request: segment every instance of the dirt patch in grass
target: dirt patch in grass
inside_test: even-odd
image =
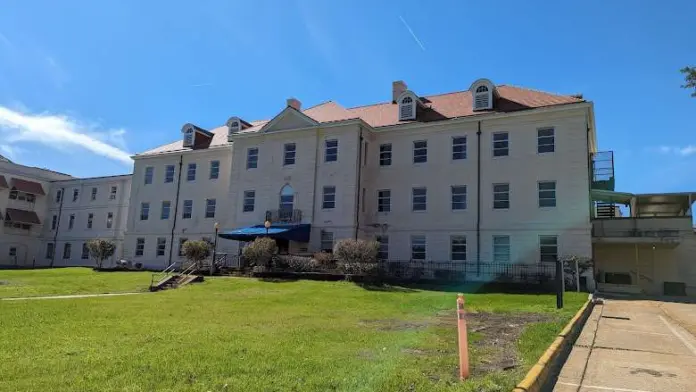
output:
[[[381,331],[394,331],[417,330],[426,328],[436,322],[432,320],[411,320],[389,319],[382,319],[378,320],[360,320],[359,325],[372,328]]]
[[[531,313],[493,313],[482,312],[467,314],[468,328],[477,349],[481,353],[480,360],[473,364],[472,375],[484,374],[488,372],[513,369],[520,365],[521,360],[517,348],[517,342],[524,329],[528,324],[551,321],[553,317],[547,314]]]

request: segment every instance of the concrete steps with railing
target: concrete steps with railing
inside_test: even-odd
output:
[[[161,272],[153,275],[151,280],[150,291],[157,291],[180,287],[190,283],[203,281],[203,276],[196,273],[197,269],[196,265],[191,265],[179,272],[177,270],[177,263],[174,263]]]

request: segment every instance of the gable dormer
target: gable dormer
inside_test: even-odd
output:
[[[494,84],[489,79],[478,79],[471,85],[470,90],[472,97],[472,110],[475,111],[493,109],[495,99],[498,95]]]
[[[207,148],[212,140],[213,136],[213,133],[208,131],[193,124],[187,123],[182,127],[183,141],[183,147],[195,149],[200,148]]]
[[[396,100],[398,107],[398,117],[399,121],[417,120],[418,107],[425,107],[425,106],[418,96],[413,92],[409,90],[405,90]]]
[[[238,117],[234,116],[227,120],[226,125],[228,129],[228,142],[230,137],[239,132],[252,126],[251,124],[245,121]]]

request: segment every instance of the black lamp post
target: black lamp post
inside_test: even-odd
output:
[[[215,233],[214,240],[213,257],[211,262],[210,271],[210,275],[212,276],[214,272],[214,267],[216,260],[216,250],[218,238],[219,224],[217,221],[214,225],[214,231]]]
[[[269,234],[269,230],[271,226],[271,222],[268,220],[267,219],[264,223],[264,226],[266,230],[266,236],[268,237]]]

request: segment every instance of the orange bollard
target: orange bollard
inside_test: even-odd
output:
[[[464,299],[463,294],[458,294],[457,303],[457,315],[458,333],[459,349],[460,371],[460,380],[464,380],[470,376],[469,367],[468,342],[467,332],[466,315],[464,307]]]

